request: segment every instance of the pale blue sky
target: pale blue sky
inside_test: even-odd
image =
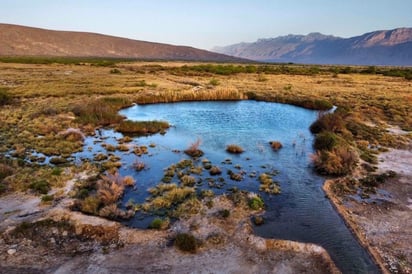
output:
[[[95,32],[141,40],[191,46],[206,49],[241,42],[251,42],[261,38],[267,38],[290,34],[306,34],[312,32],[319,32],[344,37],[359,35],[370,31],[403,27],[412,27],[412,0],[247,0],[126,0],[0,0],[0,22],[52,29]]]

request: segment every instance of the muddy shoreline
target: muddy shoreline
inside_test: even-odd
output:
[[[119,223],[73,211],[66,209],[71,200],[63,201],[57,205],[27,215],[24,219],[28,222],[35,223],[40,221],[43,225],[36,225],[32,229],[36,233],[29,237],[25,234],[16,234],[14,229],[21,221],[17,215],[21,216],[24,210],[31,213],[37,206],[32,206],[9,214],[7,220],[3,220],[1,229],[0,262],[1,268],[0,273],[65,273],[70,272],[93,273],[122,273],[132,271],[139,273],[180,273],[187,271],[198,273],[234,272],[243,273],[266,273],[270,272],[295,273],[305,271],[320,273],[340,273],[326,251],[320,246],[289,241],[266,239],[255,236],[252,229],[251,216],[263,213],[242,208],[235,208],[232,202],[224,195],[213,198],[214,205],[211,209],[202,204],[202,212],[176,222],[166,231],[133,229],[125,227]],[[182,252],[173,246],[172,242],[175,235],[180,232],[191,233],[202,243],[196,254]],[[228,218],[222,219],[217,212],[229,208],[232,213]],[[3,196],[0,200],[5,201]]]
[[[333,190],[333,184],[339,184],[339,180],[327,180],[323,187],[324,191],[339,214],[363,247],[368,251],[383,273],[411,273],[412,258],[410,248],[412,241],[411,237],[412,233],[411,224],[412,211],[410,194],[412,190],[412,171],[410,167],[412,163],[412,150],[398,150],[394,149],[379,155],[378,172],[383,172],[391,170],[397,173],[396,178],[390,180],[379,186],[379,190],[383,193],[385,193],[385,197],[379,197],[374,200],[367,202],[354,199],[349,195],[337,195]]]

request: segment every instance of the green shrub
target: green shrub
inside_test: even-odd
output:
[[[209,85],[216,86],[220,84],[219,80],[214,78],[209,81]]]
[[[56,176],[60,176],[62,172],[62,169],[58,167],[57,167],[53,168],[53,169],[51,173],[51,175]]]
[[[150,223],[148,228],[152,229],[156,229],[161,230],[167,229],[170,223],[169,219],[163,219],[156,217],[158,218],[153,219],[151,223]]]
[[[192,235],[187,233],[181,233],[177,235],[175,239],[174,244],[179,250],[186,252],[195,253],[198,247],[196,238]]]
[[[85,188],[80,189],[78,192],[77,192],[75,197],[79,199],[84,199],[89,196],[89,190]]]
[[[112,74],[121,74],[121,71],[119,69],[115,68],[113,69],[111,69],[110,72]]]
[[[71,110],[77,117],[77,121],[84,124],[100,125],[105,126],[118,123],[124,119],[118,114],[118,110],[123,107],[130,105],[130,103],[127,99],[116,97],[107,97],[105,98],[99,99],[91,101],[85,104],[81,104],[73,106]]]
[[[312,157],[314,164],[316,170],[320,173],[326,175],[334,175],[339,176],[348,174],[353,170],[356,165],[358,161],[358,157],[356,153],[350,147],[346,146],[337,146],[330,151],[326,150],[321,150],[316,152]]]
[[[266,173],[262,173],[259,177],[260,185],[259,190],[270,194],[280,194],[281,190],[279,185],[278,182],[274,181],[272,175]]]
[[[332,132],[328,131],[324,131],[316,135],[314,143],[314,148],[317,150],[332,150],[338,143],[338,136]]]
[[[5,178],[13,174],[14,173],[14,169],[8,165],[0,163],[0,181]]]
[[[57,165],[61,165],[67,163],[67,160],[65,158],[61,157],[53,157],[49,160],[50,164]]]
[[[49,192],[50,188],[49,182],[48,182],[44,180],[39,180],[41,181],[36,181],[30,184],[29,187],[31,189],[37,193],[42,194],[47,194]]]
[[[226,219],[227,218],[230,216],[230,211],[227,209],[221,209],[223,210],[219,210],[218,215],[221,217]]]
[[[54,200],[54,196],[52,195],[45,195],[41,197],[41,201],[44,203],[46,203],[50,202]]]
[[[310,127],[310,131],[315,134],[319,133],[323,131],[330,131],[336,133],[343,132],[345,128],[345,125],[343,120],[340,114],[339,114],[335,112],[333,113],[321,114],[318,118]]]
[[[264,202],[260,197],[256,196],[251,198],[250,198],[248,203],[249,207],[253,210],[259,210],[264,208]]]
[[[153,134],[161,132],[169,128],[170,127],[169,123],[168,123],[164,121],[136,121],[124,120],[126,121],[122,121],[116,129],[118,131],[125,134],[135,134],[140,135]]]
[[[11,96],[6,89],[0,88],[0,106],[3,105],[9,104],[10,103],[12,98]]]

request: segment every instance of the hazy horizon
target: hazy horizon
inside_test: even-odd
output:
[[[56,30],[93,32],[139,40],[189,46],[209,50],[216,46],[222,46],[243,42],[253,42],[261,38],[270,38],[292,34],[306,34],[315,32],[342,37],[357,36],[367,32],[412,26],[412,17],[409,13],[412,9],[412,1],[402,0],[387,1],[383,0],[365,0],[360,3],[354,0],[338,1],[333,2],[324,0],[301,1],[295,0],[290,1],[264,0],[249,1],[243,0],[211,0],[207,1],[195,0],[168,1],[164,0],[144,1],[104,1],[91,0],[79,3],[67,0],[57,1],[45,0],[41,1],[1,0],[0,22]]]

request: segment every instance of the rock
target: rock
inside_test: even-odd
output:
[[[13,255],[18,251],[16,249],[12,248],[10,249],[8,249],[7,252],[9,255]]]
[[[62,236],[66,237],[67,235],[68,237],[68,232],[67,231],[63,231],[62,234]]]
[[[55,238],[51,237],[53,238],[50,238],[50,243],[55,244],[56,242]]]

